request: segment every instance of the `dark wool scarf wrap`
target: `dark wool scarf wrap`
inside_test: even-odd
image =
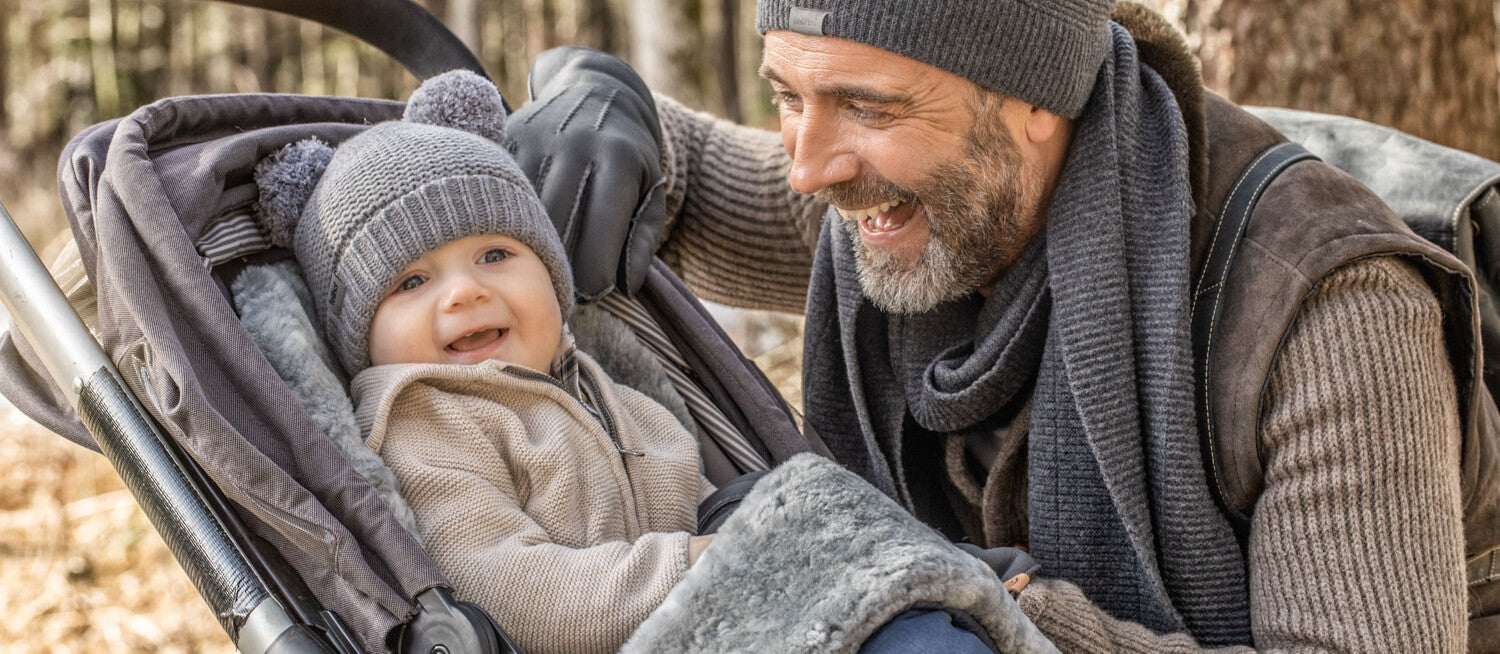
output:
[[[1186,129],[1175,99],[1159,75],[1139,62],[1133,39],[1124,29],[1112,23],[1113,44],[1083,115],[1076,121],[1072,145],[1041,236],[1031,243],[988,299],[973,295],[916,316],[888,316],[873,307],[860,289],[850,233],[830,211],[817,251],[809,297],[804,368],[807,418],[839,460],[912,509],[902,457],[903,428],[908,418],[918,426],[908,439],[992,428],[994,416],[1034,382],[1028,457],[1029,544],[1045,575],[1074,582],[1104,611],[1164,633],[1187,630],[1203,645],[1247,644],[1250,640],[1246,568],[1236,537],[1212,500],[1198,446],[1189,337],[1189,222],[1193,209],[1188,181]]]

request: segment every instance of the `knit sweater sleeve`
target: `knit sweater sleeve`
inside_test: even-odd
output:
[[[1252,633],[1259,652],[1465,652],[1467,633],[1459,474],[1460,429],[1454,380],[1443,338],[1441,309],[1415,268],[1386,257],[1349,264],[1321,280],[1306,299],[1274,367],[1261,416],[1260,435],[1265,464],[1265,488],[1254,513],[1249,548]],[[1021,593],[1020,607],[1062,651],[1170,654],[1201,651],[1188,635],[1157,635],[1140,626],[1115,620],[1092,605],[1074,584],[1043,579]]]
[[[380,451],[397,476],[414,511],[428,551],[451,582],[460,598],[480,604],[524,650],[566,653],[603,653],[616,651],[686,572],[688,533],[646,533],[633,542],[609,541],[589,547],[572,547],[557,542],[528,512],[528,496],[537,497],[534,485],[567,471],[517,471],[505,462],[484,433],[495,425],[482,423],[447,405],[421,406],[423,393],[411,393],[398,399]],[[445,408],[437,430],[427,416]]]
[[[777,133],[740,126],[688,109],[666,96],[655,96],[663,133],[669,223],[659,255],[700,297],[738,307],[803,312],[817,234],[828,205],[792,190],[787,181],[789,159]]]

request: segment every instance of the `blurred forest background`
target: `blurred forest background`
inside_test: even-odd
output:
[[[69,137],[89,125],[170,95],[235,92],[276,92],[405,98],[417,81],[378,52],[334,31],[273,14],[224,4],[184,0],[0,0],[0,198],[47,259],[67,236],[53,180],[57,157]],[[1500,0],[1145,0],[1182,28],[1202,60],[1208,87],[1240,103],[1302,108],[1357,116],[1489,157],[1500,158],[1500,89],[1496,29]],[[0,625],[0,652],[229,652],[232,647],[105,461],[44,432],[0,400]],[[761,56],[752,0],[426,0],[421,2],[475,50],[513,105],[524,102],[526,70],[533,55],[557,44],[581,44],[614,52],[635,64],[652,86],[689,104],[747,124],[775,127],[767,86],[754,76]],[[748,353],[799,407],[800,323],[796,317],[719,312]]]

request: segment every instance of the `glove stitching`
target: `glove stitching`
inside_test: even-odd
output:
[[[538,116],[545,113],[545,109],[562,97],[562,95],[555,95],[543,101],[539,109],[529,112],[522,121],[522,124],[528,124]]]
[[[621,278],[626,282],[627,286],[633,286],[633,281],[630,273],[636,269],[635,258],[636,253],[631,244],[635,242],[637,228],[642,222],[642,215],[650,208],[651,200],[656,194],[664,192],[667,179],[663,176],[658,178],[642,199],[640,204],[632,215],[631,221],[627,231],[627,236],[624,249],[624,267],[621,274],[617,273],[617,284]],[[625,288],[626,293],[634,292],[634,288]]]
[[[600,131],[607,116],[619,94],[619,89],[613,89],[605,100],[593,127],[594,131]]]
[[[548,154],[542,160],[537,170],[534,182],[535,191],[540,195],[551,166],[554,160],[552,155]]]
[[[580,110],[582,106],[593,94],[593,89],[588,89],[585,93],[574,105],[565,116],[556,129],[556,133],[560,134],[565,130],[567,126]]]
[[[630,280],[630,273],[634,268],[633,256],[635,251],[632,245],[637,227],[640,222],[641,213],[649,204],[651,196],[657,187],[653,187],[642,199],[642,203],[632,215],[625,239],[622,257],[624,265],[616,274],[616,281],[617,285],[623,280],[628,287]],[[626,288],[627,293],[634,290]]]
[[[579,223],[581,209],[590,184],[594,167],[594,162],[590,161],[586,166],[580,178],[576,195],[569,216],[567,227],[563,236],[566,252],[571,253],[576,252],[578,233],[577,227]]]

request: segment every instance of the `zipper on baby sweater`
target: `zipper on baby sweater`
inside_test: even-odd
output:
[[[598,400],[602,396],[592,375],[585,369],[580,369],[579,373],[580,385],[579,394],[590,398],[576,397],[558,380],[554,377],[525,368],[510,366],[501,369],[518,377],[545,381],[558,387],[569,397],[580,403],[584,409],[596,418],[620,456],[620,470],[623,474],[626,488],[622,493],[627,504],[635,507],[635,511],[639,524],[644,524],[647,518],[642,513],[645,507],[636,494],[639,492],[635,485],[627,457],[643,458],[645,453],[623,447],[614,419]]]
[[[592,404],[597,408],[596,412],[604,425],[607,433],[618,451],[623,455],[638,457],[645,457],[644,453],[624,447],[613,419],[605,409],[600,401],[601,394],[592,376],[585,371],[581,371],[580,380],[585,387],[582,392],[588,396]],[[590,403],[585,403],[586,408]]]
[[[592,377],[586,370],[580,370],[580,380],[587,388],[582,391],[589,396],[589,401],[585,401],[581,398],[575,398],[602,426],[611,442],[619,453],[625,456],[644,457],[645,453],[623,447],[614,420],[602,406],[599,400],[601,394]],[[528,369],[508,365],[503,371],[518,377],[546,382],[561,389],[571,398],[572,394],[553,376]]]

